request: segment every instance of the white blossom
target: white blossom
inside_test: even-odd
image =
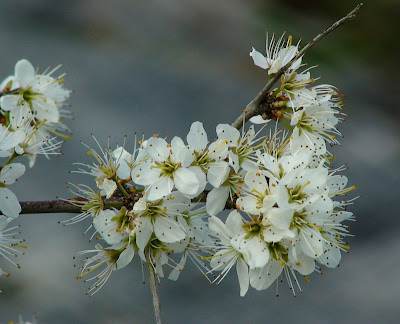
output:
[[[193,196],[198,191],[199,185],[199,181],[194,172],[188,168],[194,159],[187,147],[179,137],[174,137],[169,145],[164,139],[153,137],[148,140],[145,148],[150,159],[132,170],[132,180],[137,184],[146,186],[146,190],[149,200],[156,200],[170,194],[175,186],[178,191],[187,196]]]
[[[94,281],[94,282],[88,290],[87,294],[91,296],[101,289],[113,272],[122,268],[129,264],[133,258],[134,254],[134,247],[130,244],[119,243],[108,248],[103,248],[100,244],[96,244],[95,249],[82,251],[77,253],[77,256],[93,253],[97,253],[93,256],[85,259],[81,268],[81,274],[76,278],[79,279],[92,273],[102,266],[104,265],[103,269],[91,278],[85,280],[85,282]]]
[[[225,160],[228,154],[228,141],[225,139],[219,139],[213,142],[208,146],[208,139],[202,123],[198,122],[194,122],[191,126],[190,130],[187,136],[187,142],[194,158],[193,166],[192,168],[196,173],[198,177],[200,185],[196,195],[203,191],[208,181],[214,188],[218,188],[227,180],[229,172],[229,164]]]
[[[64,89],[61,84],[63,75],[57,78],[50,76],[61,66],[58,66],[52,70],[43,74],[36,73],[34,68],[29,61],[24,59],[17,62],[15,69],[15,73],[12,79],[12,86],[11,90],[20,90],[15,94],[10,94],[1,97],[0,102],[1,108],[6,111],[10,111],[10,120],[16,119],[20,119],[19,115],[22,114],[25,119],[29,120],[34,118],[40,121],[44,121],[47,123],[58,123],[60,120],[59,106],[69,97],[70,91]]]
[[[257,51],[253,48],[249,55],[253,58],[254,64],[264,69],[268,70],[268,74],[272,75],[276,73],[283,67],[293,59],[298,53],[298,45],[294,46],[290,44],[292,44],[292,38],[290,35],[285,43],[284,38],[284,33],[275,43],[274,34],[269,41],[267,33],[266,42],[266,56]],[[291,69],[296,70],[300,66],[301,62],[301,58],[300,58],[292,64]]]
[[[241,216],[235,213],[231,213],[225,224],[217,217],[213,216],[209,219],[209,225],[212,232],[219,240],[215,247],[215,254],[209,257],[211,260],[210,265],[213,271],[221,271],[214,281],[215,282],[220,283],[225,277],[231,268],[236,264],[237,273],[240,287],[240,295],[243,296],[247,293],[249,285],[249,274],[248,266],[241,252],[236,249],[232,243],[233,236],[235,236],[242,231],[238,226],[241,222]]]

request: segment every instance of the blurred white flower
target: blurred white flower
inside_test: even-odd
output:
[[[12,86],[11,90],[18,90],[17,94],[10,94],[1,97],[0,104],[2,109],[10,112],[10,120],[16,119],[20,119],[22,115],[26,120],[35,119],[41,122],[45,121],[48,123],[58,123],[60,120],[59,106],[69,97],[70,91],[63,88],[62,83],[64,74],[57,78],[50,76],[61,66],[58,66],[52,70],[43,74],[36,73],[34,68],[29,61],[24,59],[17,62],[15,68],[15,73],[12,79]]]

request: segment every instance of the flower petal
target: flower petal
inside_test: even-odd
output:
[[[16,79],[20,84],[22,88],[26,88],[29,83],[32,82],[35,76],[35,70],[33,66],[30,62],[25,59],[22,59],[16,63],[15,70],[15,77]]]
[[[257,290],[264,290],[268,288],[279,276],[284,268],[277,261],[271,260],[267,265],[260,269],[250,269],[249,275],[250,279],[250,285]]]
[[[244,233],[243,224],[243,219],[239,212],[237,210],[233,210],[228,216],[226,222],[226,229],[229,236],[232,237],[239,235],[243,233]]]
[[[140,217],[139,220],[139,227],[136,233],[136,243],[139,249],[139,250],[143,252],[148,243],[151,236],[153,232],[153,228],[149,217]]]
[[[207,177],[208,182],[213,186],[217,188],[228,179],[230,169],[228,163],[227,163],[223,161],[219,161],[221,162],[216,162],[211,164],[208,170]]]
[[[198,189],[200,185],[199,181],[197,178],[195,173],[188,169],[183,167],[180,168],[174,172],[174,179],[176,188],[183,194],[189,196],[194,194],[197,193]]]
[[[1,188],[0,186],[0,210],[4,215],[8,217],[16,218],[18,217],[20,212],[21,212],[21,207],[19,203],[17,198],[13,192],[7,188]]]
[[[154,201],[162,198],[167,195],[171,193],[174,186],[174,183],[172,179],[166,176],[162,176],[164,177],[161,177],[155,182],[146,190],[148,193],[148,200]]]
[[[117,270],[118,270],[124,267],[129,264],[132,260],[134,256],[134,248],[132,244],[129,244],[124,251],[120,254],[118,259],[116,263],[116,266]]]
[[[7,185],[12,184],[21,176],[24,174],[25,170],[26,169],[24,165],[20,163],[12,163],[3,167],[1,171],[0,172],[0,182],[1,182]]]
[[[240,296],[243,297],[247,293],[249,286],[249,271],[248,267],[246,263],[243,259],[239,258],[238,258],[236,266],[239,284],[240,286]]]
[[[253,59],[255,65],[264,69],[268,69],[269,67],[269,65],[265,57],[259,52],[252,48],[252,50],[250,53],[250,55]]]
[[[210,191],[207,196],[206,206],[207,210],[207,213],[214,216],[216,215],[224,209],[226,202],[229,197],[229,194],[230,190],[229,186],[220,186],[219,188],[215,188]]]
[[[294,209],[286,208],[271,208],[267,215],[267,216],[271,223],[277,227],[277,228],[282,230],[289,229],[291,223],[292,223],[293,219]]]
[[[198,121],[192,123],[190,130],[187,136],[187,141],[191,149],[195,151],[200,153],[201,152],[207,147],[208,141],[207,135],[202,123]]]
[[[160,241],[168,243],[172,243],[177,242],[185,238],[186,234],[179,224],[176,221],[169,217],[158,216],[155,221],[154,226],[154,231],[156,236]]]

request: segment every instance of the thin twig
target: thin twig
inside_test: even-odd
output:
[[[161,324],[160,305],[160,303],[157,288],[157,284],[155,272],[152,264],[149,257],[149,252],[146,248],[145,253],[146,257],[146,261],[149,272],[149,278],[152,297],[155,316],[156,322],[157,324]]]
[[[319,41],[340,26],[346,22],[354,18],[357,12],[361,7],[364,3],[360,3],[348,14],[323,31],[322,33],[318,35],[303,48],[296,56],[276,73],[273,78],[269,80],[269,81],[253,100],[248,104],[245,110],[244,109],[245,114],[241,113],[237,119],[232,123],[232,126],[238,129],[242,127],[243,121],[246,122],[252,117],[256,115],[260,104],[265,98],[268,94],[274,84],[280,79],[281,75],[287,71],[294,62],[304,55],[306,51],[307,51]]]
[[[49,201],[28,201],[20,202],[21,208],[20,214],[30,214],[53,213],[73,213],[78,214],[83,212],[81,206],[75,205],[68,201],[62,200],[51,200]],[[104,201],[106,207],[122,207],[124,204],[123,198],[112,198],[112,199]],[[80,201],[84,202],[86,200],[75,198],[76,201]],[[2,214],[0,211],[0,215]]]
[[[77,214],[82,213],[82,206],[75,205],[68,201],[62,200],[52,200],[48,201],[24,201],[20,202],[21,208],[20,214],[30,214],[53,213],[73,213]],[[127,201],[122,197],[112,197],[109,199],[104,199],[104,204],[106,208],[113,208],[111,207],[119,208],[125,205]],[[198,196],[192,200],[193,203],[200,202],[206,202],[207,196],[210,190],[206,190]],[[228,210],[236,208],[236,199],[228,199],[224,208]],[[87,200],[80,198],[72,198],[72,200],[83,202]],[[138,199],[134,199],[135,200],[131,202],[132,206]],[[138,198],[140,197],[140,193],[138,193]],[[0,211],[0,215],[2,214]]]
[[[30,214],[51,213],[81,213],[82,211],[81,207],[79,206],[72,205],[70,202],[62,200],[52,200],[48,201],[34,201],[20,202],[21,208],[21,214]]]

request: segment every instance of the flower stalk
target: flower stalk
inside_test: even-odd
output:
[[[155,315],[155,319],[157,324],[161,324],[160,303],[157,289],[157,285],[155,271],[149,257],[149,250],[148,252],[147,250],[146,257],[147,262],[146,262],[149,272],[149,276],[150,286],[152,297],[154,311]]]

